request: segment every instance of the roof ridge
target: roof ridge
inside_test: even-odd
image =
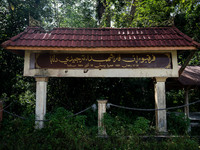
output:
[[[24,32],[27,32],[31,30],[31,29],[35,32],[40,31],[38,32],[43,32],[47,33],[47,31],[45,31],[43,27],[38,27],[40,26],[36,27],[28,26],[25,30]]]
[[[114,30],[127,29],[142,29],[140,30],[145,29],[155,29],[156,28],[161,29],[165,28],[163,29],[168,28],[174,28],[172,27],[166,26],[168,27],[127,27],[123,28],[109,27],[101,27],[97,28],[99,27],[95,28],[88,28],[90,27],[86,28],[77,28],[71,27],[73,28],[69,27],[66,27],[54,28],[50,31],[57,30],[62,30],[66,29],[75,30],[97,30],[110,29]]]

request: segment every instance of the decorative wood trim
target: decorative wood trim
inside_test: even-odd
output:
[[[57,47],[25,47],[9,46],[4,48],[7,50],[32,50],[30,51],[36,50],[53,51],[57,50],[62,51],[67,51],[72,53],[89,52],[94,52],[92,53],[98,52],[102,52],[104,53],[109,52],[107,53],[114,52],[123,52],[140,51],[148,51],[152,50],[153,51],[157,50],[161,51],[166,50],[197,50],[197,48],[192,46],[188,47],[127,47],[111,48],[107,47],[89,48],[77,48]]]

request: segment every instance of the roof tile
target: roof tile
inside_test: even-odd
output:
[[[40,47],[44,46],[45,47],[153,47],[161,47],[166,46],[170,47],[177,46],[191,46],[200,47],[200,44],[194,41],[189,37],[181,32],[175,27],[163,27],[141,28],[78,28],[80,29],[74,28],[56,28],[49,32],[45,32],[43,28],[37,27],[28,27],[25,31],[21,33],[7,41],[2,44],[3,47],[10,46],[27,46],[32,47],[30,46]]]

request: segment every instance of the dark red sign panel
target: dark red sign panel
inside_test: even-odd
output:
[[[171,63],[171,57],[170,53],[149,53],[121,54],[70,54],[62,53],[54,54],[44,53],[38,54],[40,53],[36,54],[35,53],[36,61],[36,68],[49,68],[53,69],[62,68],[70,69],[77,68],[88,68],[99,69],[120,68],[164,68],[168,69],[172,68]]]

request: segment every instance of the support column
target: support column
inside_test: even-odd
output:
[[[185,88],[185,104],[188,105],[189,103],[189,88],[187,88],[189,87]],[[189,118],[189,106],[185,106],[184,108],[184,112],[187,117]]]
[[[165,82],[167,78],[166,78],[159,77],[154,79],[156,79],[156,82],[154,86],[155,94],[155,109],[159,109],[166,108],[166,99],[165,86]],[[159,111],[155,111],[156,121],[156,130],[159,132],[167,132],[167,121],[166,110],[157,110]]]
[[[101,136],[106,136],[107,135],[106,130],[103,124],[103,116],[105,112],[106,114],[106,106],[107,100],[97,100],[98,104],[98,134]]]
[[[47,84],[48,78],[42,77],[39,77],[35,78],[37,83],[36,84],[36,107],[35,112],[36,116],[36,120],[43,120],[45,119],[46,109],[46,100],[47,88]],[[35,125],[36,125],[35,127],[36,129],[40,129],[44,127],[44,122],[42,121],[35,121]]]

